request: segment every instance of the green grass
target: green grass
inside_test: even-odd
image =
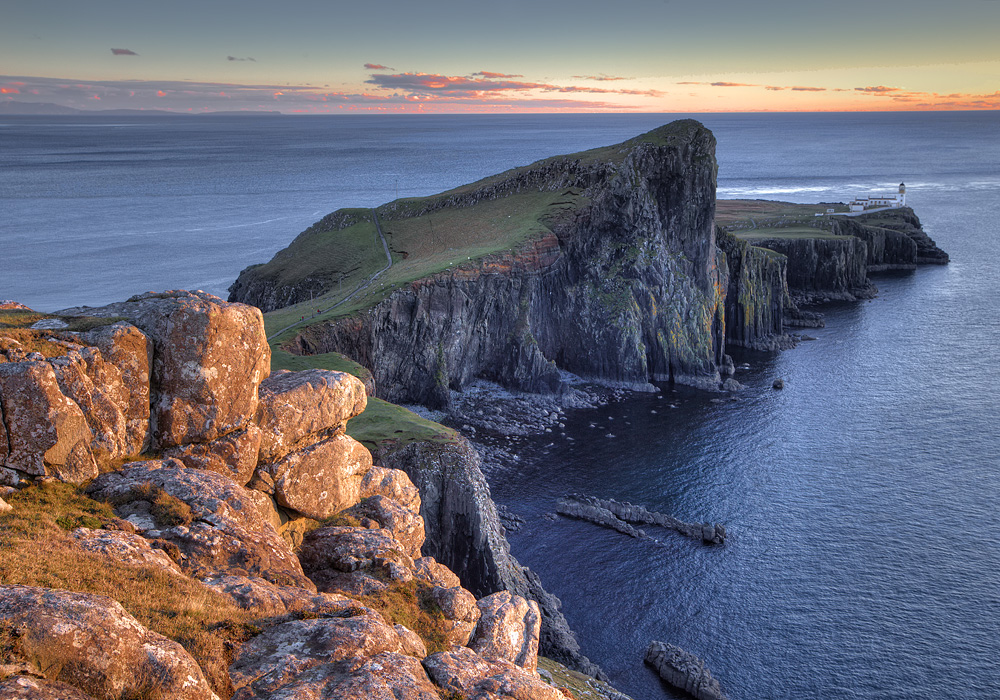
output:
[[[275,278],[283,284],[303,283],[307,279],[324,279],[335,287],[312,300],[264,314],[267,333],[272,334],[306,317],[306,325],[349,315],[374,305],[394,290],[409,283],[445,270],[473,264],[492,254],[516,248],[551,231],[550,227],[573,212],[586,201],[579,193],[562,191],[531,191],[514,194],[498,200],[484,200],[467,207],[444,207],[419,216],[412,215],[434,204],[435,198],[405,200],[380,207],[379,219],[393,258],[393,266],[379,277],[371,287],[338,308],[317,315],[317,309],[325,309],[348,296],[365,279],[385,265],[385,255],[369,220],[341,230],[301,236],[271,261],[257,269],[257,274]],[[337,255],[354,262],[345,266],[342,281],[332,260]]]
[[[823,217],[815,217],[816,213],[825,213],[828,208],[833,208],[839,213],[845,213],[849,210],[846,205],[838,203],[799,204],[786,202],[765,200],[716,200],[716,225],[728,230],[737,230],[741,233],[745,232],[747,226],[768,226],[778,222],[785,224],[800,223],[806,226],[819,222],[825,224],[827,220]]]
[[[825,230],[803,226],[801,227],[790,226],[778,228],[762,228],[734,231],[733,234],[742,240],[750,241],[784,239],[788,240],[799,239],[840,239],[844,237],[832,234]]]
[[[347,434],[362,443],[370,450],[389,444],[400,446],[417,441],[445,444],[455,443],[457,439],[456,431],[421,417],[407,409],[370,396],[367,407],[363,413],[349,421],[347,425]]]
[[[293,354],[272,344],[271,367],[272,371],[282,370],[297,371],[309,369],[323,369],[349,373],[365,382],[369,381],[372,375],[366,368],[342,354],[333,352],[306,356]]]

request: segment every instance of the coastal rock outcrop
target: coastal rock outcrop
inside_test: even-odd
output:
[[[702,660],[678,647],[654,640],[647,649],[644,661],[654,668],[663,680],[688,693],[698,700],[727,700],[716,678],[714,679]]]
[[[559,514],[581,519],[611,528],[637,538],[643,538],[647,536],[645,532],[632,528],[630,524],[642,524],[655,525],[674,530],[685,536],[707,544],[722,544],[726,537],[726,530],[723,525],[716,523],[687,523],[666,514],[650,511],[644,507],[630,503],[575,494],[558,501],[556,510]]]

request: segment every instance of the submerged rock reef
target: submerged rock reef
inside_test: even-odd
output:
[[[426,534],[419,490],[403,471],[375,465],[368,450],[344,433],[346,422],[366,409],[367,397],[363,382],[345,373],[320,370],[272,373],[260,310],[193,291],[143,295],[108,307],[66,310],[47,320],[23,307],[0,317],[0,463],[7,509],[0,516],[0,696],[117,699],[125,697],[214,698],[524,698],[552,700],[566,696],[536,673],[542,615],[536,602],[506,591],[476,597],[447,566],[422,552]]]

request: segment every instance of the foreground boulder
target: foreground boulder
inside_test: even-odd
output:
[[[536,671],[541,618],[537,604],[503,590],[479,600],[477,604],[481,614],[470,647],[484,656],[492,658],[502,658],[530,671]]]
[[[258,388],[270,371],[270,355],[260,310],[250,306],[231,304],[205,292],[180,290],[137,295],[126,301],[98,308],[83,307],[62,312],[89,316],[125,318],[151,338],[154,347],[151,383],[153,446],[161,449],[189,443],[210,442],[247,425],[255,415],[258,403]]]
[[[7,438],[5,465],[35,476],[50,475],[67,482],[80,483],[97,475],[97,466],[90,448],[93,434],[80,407],[61,392],[53,367],[45,361],[0,362],[0,395],[3,405],[3,423],[6,428]]]
[[[22,586],[0,586],[0,624],[11,632],[10,656],[26,664],[33,674],[69,684],[100,700],[117,700],[122,697],[142,697],[144,693],[156,693],[176,700],[217,700],[197,664],[180,645],[146,629],[112,599],[102,596]]]
[[[316,369],[297,372],[279,371],[267,378],[260,386],[260,408],[258,422],[264,434],[260,457],[262,462],[274,461],[302,446],[314,442],[328,431],[342,427],[347,420],[361,413],[367,405],[367,396],[364,385],[359,379],[347,373]]]
[[[245,575],[256,575],[278,584],[291,585],[313,590],[313,585],[304,574],[297,558],[269,522],[262,519],[258,507],[247,491],[229,479],[213,472],[186,468],[174,459],[128,464],[119,472],[104,474],[94,480],[88,488],[88,495],[116,504],[116,511],[135,525],[144,537],[174,542],[184,556],[181,566],[185,573],[201,578],[214,574],[239,572]]]
[[[69,684],[23,675],[16,675],[0,682],[0,698],[7,700],[94,700],[93,696],[86,694]]]
[[[384,652],[399,652],[402,643],[400,636],[378,613],[357,604],[353,609],[347,609],[338,617],[294,621],[274,626],[243,645],[237,657],[230,667],[230,674],[234,687],[240,689],[249,685],[255,695],[269,693],[289,683],[294,677],[315,666],[357,657],[373,655]]]
[[[542,681],[538,675],[527,671],[503,659],[488,659],[465,647],[456,647],[449,651],[430,655],[423,662],[429,676],[437,685],[461,698],[471,700],[492,700],[502,698],[515,698],[519,700],[565,700],[563,693]]]

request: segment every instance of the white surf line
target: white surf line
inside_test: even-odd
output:
[[[346,297],[325,309],[319,309],[310,317],[293,323],[266,337],[268,342],[295,327],[303,324],[322,314],[332,310],[349,301],[371,285],[380,275],[392,267],[391,255],[375,209],[371,209],[372,218],[383,247],[387,260],[387,265],[363,281]]]

